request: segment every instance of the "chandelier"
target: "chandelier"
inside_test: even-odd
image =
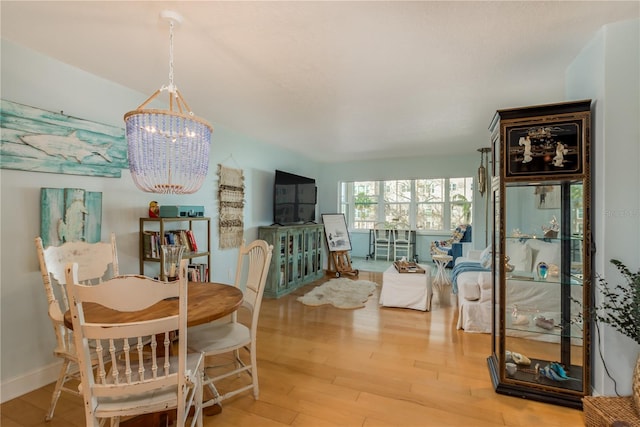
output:
[[[174,84],[173,77],[173,24],[182,22],[182,17],[173,11],[162,11],[161,17],[169,21],[169,85],[160,88],[136,109],[125,114],[126,133],[130,172],[137,187],[146,192],[166,194],[190,194],[196,192],[201,186],[208,172],[210,140],[213,129],[209,123],[195,116]],[[169,110],[145,109],[148,104],[165,91],[169,94]]]

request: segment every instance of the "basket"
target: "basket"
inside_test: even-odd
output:
[[[636,412],[632,396],[622,397],[587,396],[583,398],[583,408],[586,427],[611,427],[615,421],[624,423],[615,424],[632,427],[640,427],[640,418]]]

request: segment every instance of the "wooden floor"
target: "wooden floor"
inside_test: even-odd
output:
[[[328,306],[308,307],[295,300],[315,285],[309,285],[288,296],[275,300],[265,298],[261,312],[258,340],[258,357],[261,398],[255,402],[250,392],[224,402],[222,414],[205,417],[205,426],[353,426],[368,427],[399,426],[524,426],[536,427],[585,425],[582,411],[495,394],[491,384],[486,362],[490,349],[490,335],[465,333],[456,329],[456,308],[441,308],[436,301],[431,312],[378,307],[379,288],[362,309],[342,310]],[[43,422],[53,387],[52,384],[1,405],[1,426],[84,426],[84,415],[80,398],[63,393],[52,422]],[[361,272],[360,279],[381,283],[382,274]]]

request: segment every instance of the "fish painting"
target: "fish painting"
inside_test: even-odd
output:
[[[80,139],[76,136],[78,132],[74,131],[65,136],[61,135],[35,134],[19,136],[19,138],[26,144],[45,153],[50,156],[60,156],[67,160],[73,158],[79,163],[82,163],[84,159],[93,155],[98,155],[103,158],[108,162],[112,162],[111,158],[107,153],[110,145],[98,147]]]
[[[128,146],[123,128],[74,117],[61,112],[49,111],[17,103],[0,98],[0,164],[0,168],[36,172],[121,178],[121,170],[128,168]]]

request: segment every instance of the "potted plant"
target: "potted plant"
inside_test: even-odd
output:
[[[597,321],[611,325],[615,329],[640,344],[640,270],[634,273],[619,260],[613,259],[609,261],[615,266],[625,279],[623,284],[613,287],[602,277],[598,277],[598,286],[603,298],[602,303],[591,310],[592,317]],[[632,383],[633,395],[636,411],[640,416],[640,354],[637,360]]]

